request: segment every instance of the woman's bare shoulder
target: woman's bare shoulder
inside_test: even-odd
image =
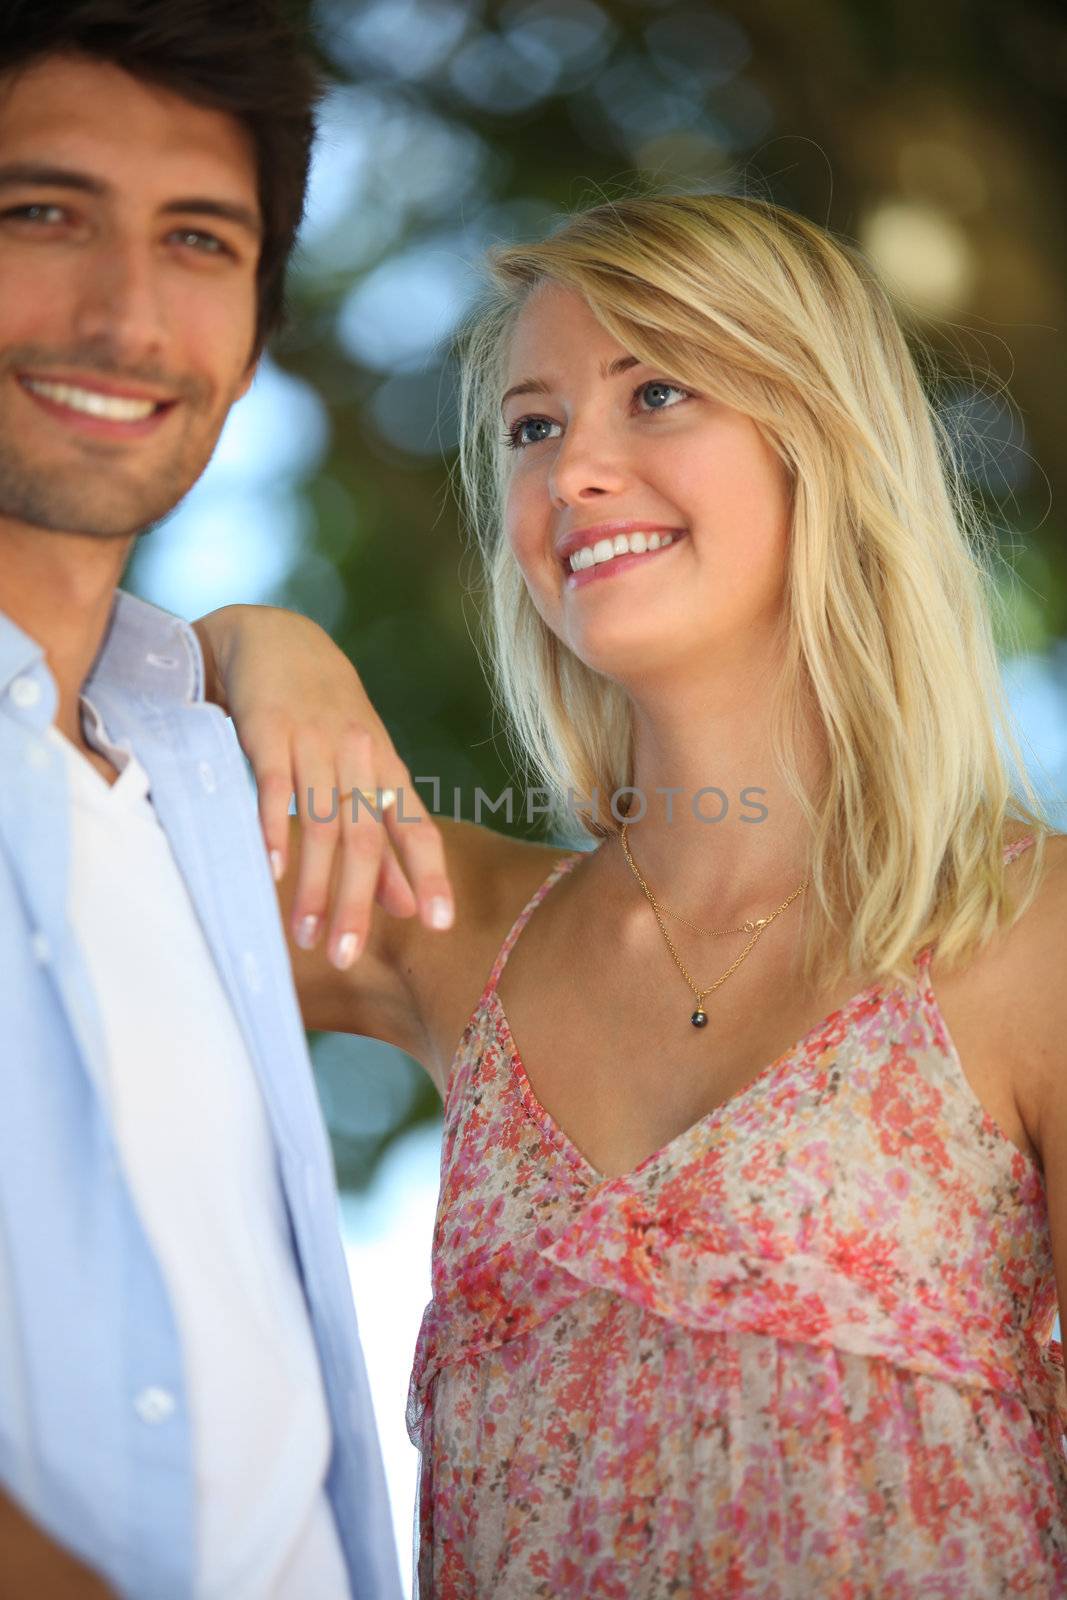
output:
[[[1000,1014],[1009,1018],[1012,1044],[1009,1055],[1014,1096],[1034,1147],[1041,1149],[1041,1127],[1047,1102],[1059,1089],[1066,1063],[1063,1041],[1067,1036],[1067,1004],[1062,977],[1067,940],[1067,833],[1047,832],[1044,845],[1045,860],[1032,902],[1018,919],[1002,929],[994,941],[992,969],[997,978],[993,992]],[[1023,861],[1030,852],[1021,852],[1008,872]],[[1020,838],[1033,831],[1016,827],[1015,836]]]
[[[447,868],[455,897],[456,913],[453,926],[444,933],[428,929],[413,918],[399,925],[400,944],[395,957],[419,1017],[424,1045],[419,1057],[442,1093],[454,1051],[489,976],[498,951],[516,917],[558,861],[570,852],[566,848],[511,837],[483,825],[437,819],[442,832]]]

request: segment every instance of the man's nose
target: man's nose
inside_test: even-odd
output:
[[[107,351],[116,364],[134,366],[157,359],[165,346],[165,325],[159,276],[151,246],[140,241],[104,240],[85,264],[75,311],[75,334],[79,341]]]

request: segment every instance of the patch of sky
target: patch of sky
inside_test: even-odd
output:
[[[421,1069],[397,1048],[375,1039],[327,1033],[316,1038],[312,1051],[316,1081],[325,1118],[331,1130],[345,1138],[377,1140],[401,1125],[410,1110],[420,1086]]]
[[[629,146],[678,129],[689,131],[700,125],[704,114],[705,91],[697,80],[679,81],[664,76],[639,52],[631,51],[615,59],[594,81],[589,107],[579,98],[572,102],[572,110],[583,123],[591,106],[597,107],[601,115]]]
[[[512,0],[501,9],[499,21],[504,38],[521,53],[532,45],[554,61],[556,92],[569,93],[583,86],[608,56],[616,36],[616,30],[602,8],[591,0]]]
[[[474,261],[478,245],[465,233],[433,236],[396,254],[364,277],[345,298],[338,317],[337,330],[341,345],[364,367],[390,375],[417,371],[426,366],[453,332],[478,295],[482,279]]]
[[[251,486],[234,491],[194,491],[171,518],[142,536],[128,587],[145,599],[190,620],[229,603],[268,603],[286,580],[305,545],[308,528],[307,508],[295,492],[276,488],[266,491]]]
[[[407,1434],[404,1419],[414,1349],[423,1311],[431,1296],[430,1257],[439,1178],[441,1126],[438,1122],[413,1129],[388,1149],[368,1192],[341,1195],[341,1223],[348,1268],[383,1456],[404,1593],[412,1593],[413,1523],[418,1455]]]
[[[520,197],[505,201],[492,203],[473,216],[469,229],[471,237],[483,251],[496,242],[530,241],[545,237],[561,219],[560,211],[542,199],[531,197]]]
[[[250,392],[231,409],[210,464],[196,485],[171,515],[139,540],[126,584],[133,592],[182,616],[193,618],[226,603],[268,601],[282,586],[306,543],[309,513],[298,492],[300,482],[319,467],[329,444],[329,425],[325,408],[313,389],[264,358]]]
[[[405,233],[455,214],[469,199],[477,203],[485,191],[492,153],[475,132],[438,115],[387,85],[337,87],[324,100],[311,168],[308,204],[301,232],[297,269],[301,275],[356,271],[376,263]]]
[[[467,103],[481,110],[507,115],[527,110],[556,91],[560,76],[560,63],[548,40],[540,32],[514,29],[506,34],[486,32],[468,41],[451,60],[449,71],[449,82]]]
[[[454,383],[450,369],[435,367],[428,370],[389,377],[376,389],[369,406],[378,434],[390,445],[412,456],[426,458],[436,457],[453,449],[458,441],[458,418],[454,398]]]
[[[322,38],[336,61],[358,75],[368,72],[416,81],[431,76],[441,68],[477,17],[478,7],[470,0],[363,0],[355,7],[350,0],[329,0],[317,7],[317,27]]]
[[[1031,781],[1041,797],[1050,820],[1059,831],[1067,831],[1067,641],[1059,640],[1046,653],[1017,655],[1002,664],[1002,674],[1007,695],[1021,730],[1022,752]]]

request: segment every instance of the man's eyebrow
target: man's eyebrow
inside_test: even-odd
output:
[[[547,394],[551,392],[549,383],[541,379],[531,378],[523,381],[507,390],[501,400],[502,409],[509,399],[522,394]],[[600,375],[606,381],[640,364],[640,359],[631,355],[617,358],[609,363],[600,365]]]
[[[0,188],[40,185],[48,187],[67,188],[99,196],[106,192],[106,187],[98,178],[70,169],[54,165],[22,161],[0,164]]]
[[[0,190],[28,186],[66,189],[100,198],[109,192],[109,185],[93,175],[60,166],[30,162],[13,162],[0,165]],[[261,219],[256,210],[242,203],[205,196],[176,197],[161,208],[164,215],[203,216],[231,222],[245,230],[257,241],[262,238],[263,230]]]
[[[231,222],[250,234],[257,242],[263,238],[263,225],[257,212],[244,204],[205,197],[193,197],[174,199],[161,208],[164,214],[198,215]]]

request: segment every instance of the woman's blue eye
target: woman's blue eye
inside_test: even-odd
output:
[[[550,430],[559,426],[548,418],[540,417],[531,417],[518,420],[505,434],[505,441],[511,448],[520,449],[530,444],[541,442],[550,437]]]
[[[677,386],[657,381],[653,381],[642,386],[640,393],[650,409],[663,409],[671,404],[670,395],[679,395],[684,396],[686,392]]]
[[[546,417],[532,416],[521,418],[507,429],[504,436],[505,443],[512,449],[519,450],[547,440],[560,430],[560,424]],[[648,412],[670,408],[680,400],[691,398],[691,392],[678,385],[659,380],[653,380],[639,386],[633,393],[633,401],[640,401]]]

